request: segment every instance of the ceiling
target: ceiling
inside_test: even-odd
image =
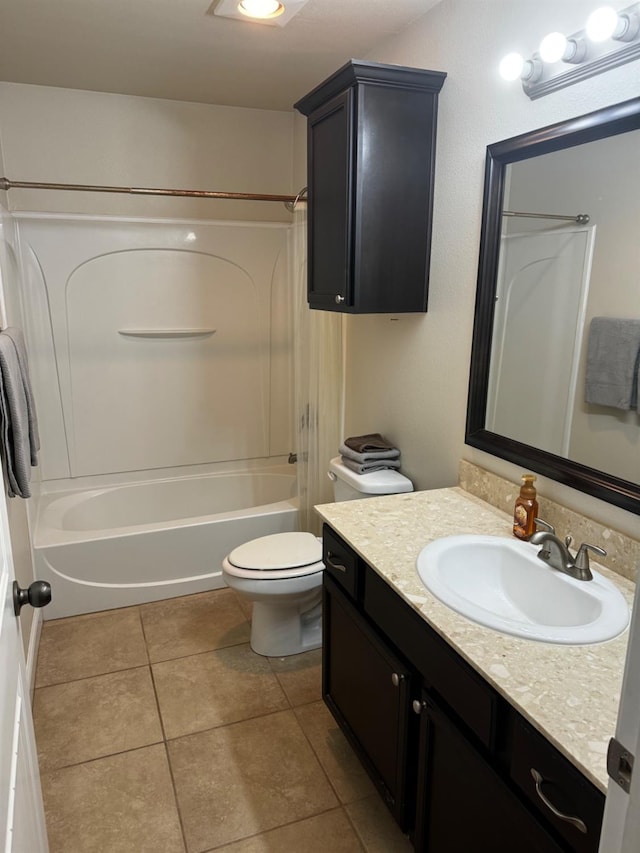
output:
[[[211,0],[0,0],[0,80],[206,103],[283,110],[351,58],[365,58],[374,47],[409,25],[441,0],[310,0],[284,28],[217,17],[210,12]]]

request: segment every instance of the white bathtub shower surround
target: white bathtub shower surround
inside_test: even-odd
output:
[[[291,320],[288,263],[289,226],[285,223],[258,223],[145,220],[18,214],[18,224],[22,251],[25,323],[42,433],[42,479],[48,480],[273,457],[291,451]]]
[[[34,537],[35,572],[38,577],[51,582],[54,597],[43,615],[48,619],[124,606],[222,587],[221,561],[231,550],[254,537],[297,530],[297,509],[295,473],[290,466],[273,467],[130,484],[48,495],[42,499]]]

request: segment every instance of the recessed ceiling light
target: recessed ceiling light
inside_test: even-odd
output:
[[[241,0],[238,4],[238,10],[248,17],[260,19],[270,19],[283,14],[285,7],[277,0]]]
[[[285,26],[306,4],[308,0],[260,0],[219,0],[215,0],[206,13],[251,23],[256,23],[281,27]]]

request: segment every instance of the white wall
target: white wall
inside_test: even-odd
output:
[[[570,33],[582,27],[589,8],[582,0],[444,0],[410,28],[378,48],[369,59],[449,72],[440,96],[429,311],[425,316],[400,316],[394,323],[389,316],[349,317],[349,338],[347,434],[381,431],[402,448],[404,472],[422,489],[455,484],[461,456],[518,483],[521,468],[464,445],[467,388],[477,272],[485,151],[488,144],[639,95],[637,61],[532,102],[517,83],[505,83],[496,72],[501,57],[515,49],[529,56],[546,33],[555,29]],[[637,517],[540,477],[539,488],[544,495],[637,536]]]
[[[4,152],[5,176],[15,180],[190,189],[270,194],[292,193],[293,113],[190,103],[20,84],[0,83],[0,138]],[[263,219],[288,221],[290,217],[283,205],[277,203],[154,198],[105,194],[13,190],[9,193],[11,209],[82,213],[230,219]]]

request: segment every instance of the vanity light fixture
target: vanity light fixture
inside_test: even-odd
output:
[[[206,13],[216,16],[234,19],[248,23],[256,23],[282,27],[286,25],[306,4],[309,0],[257,0],[215,0]]]
[[[584,29],[567,36],[559,32],[550,33],[542,39],[538,50],[528,61],[518,54],[508,54],[500,64],[500,75],[507,80],[521,79],[524,92],[532,99],[539,97],[636,59],[640,58],[640,2],[636,2],[618,12],[610,6],[599,7],[589,16]]]

